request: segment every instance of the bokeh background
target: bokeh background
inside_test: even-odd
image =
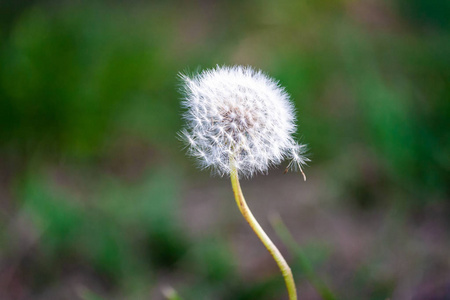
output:
[[[299,139],[309,145],[311,162],[305,170],[308,180],[304,182],[299,174],[282,174],[285,166],[241,183],[244,193],[256,216],[291,264],[301,299],[450,299],[450,0],[431,0],[205,1],[29,1],[2,0],[0,6],[0,299],[162,299],[170,286],[184,299],[286,299],[285,287],[274,262],[246,224],[235,205],[228,178],[215,178],[196,169],[194,161],[186,156],[175,134],[182,127],[178,74],[226,64],[253,65],[278,79],[292,97],[297,109]]]

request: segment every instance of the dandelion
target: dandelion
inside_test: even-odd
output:
[[[178,134],[185,143],[188,154],[196,158],[201,168],[211,170],[214,174],[230,176],[237,204],[241,212],[278,264],[286,282],[290,299],[297,299],[295,287],[291,271],[281,254],[260,226],[249,209],[242,194],[238,177],[251,177],[258,173],[266,173],[270,167],[277,165],[286,159],[290,160],[285,172],[290,169],[302,171],[302,166],[307,160],[303,155],[305,147],[294,140],[293,135],[296,130],[294,109],[285,90],[275,81],[261,72],[248,67],[237,66],[231,67],[218,67],[214,69],[206,70],[192,77],[181,75],[185,97],[181,103],[186,110],[183,116],[187,126]]]
[[[249,67],[234,66],[236,67],[220,67],[210,70],[206,70],[192,78],[183,75],[185,98],[182,104],[187,110],[184,115],[187,125],[185,129],[181,131],[180,136],[186,143],[189,154],[197,159],[201,168],[210,168],[213,173],[221,175],[230,175],[231,171],[230,159],[233,159],[239,175],[246,177],[250,177],[259,172],[264,174],[272,166],[280,164],[284,159],[290,159],[289,169],[300,169],[306,160],[303,155],[304,145],[297,144],[292,136],[296,130],[294,111],[293,106],[286,92],[273,80],[260,71],[256,71]]]

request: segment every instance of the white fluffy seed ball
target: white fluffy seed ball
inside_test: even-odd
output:
[[[192,77],[182,75],[184,97],[182,104],[186,110],[183,116],[186,122],[184,129],[178,134],[187,145],[188,153],[196,158],[202,168],[210,168],[212,172],[221,175],[229,175],[232,169],[230,163],[234,163],[239,175],[250,177],[258,172],[265,173],[271,166],[279,164],[285,159],[292,159],[287,167],[300,169],[307,159],[303,156],[304,146],[295,142],[292,136],[296,130],[294,109],[288,95],[278,83],[258,70],[243,66],[223,67],[218,66],[214,69],[206,70]]]

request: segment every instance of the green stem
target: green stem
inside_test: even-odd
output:
[[[246,203],[244,196],[243,196],[238,177],[237,170],[234,164],[234,160],[231,159],[230,164],[231,162],[231,181],[235,198],[240,211],[258,237],[262,242],[269,252],[273,257],[280,269],[285,281],[289,296],[289,300],[297,300],[297,296],[295,284],[293,278],[292,272],[290,268],[285,260],[279,251],[261,227],[257,221],[254,217]]]

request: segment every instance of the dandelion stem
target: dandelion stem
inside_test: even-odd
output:
[[[231,168],[231,172],[230,174],[232,186],[235,198],[240,211],[258,237],[262,242],[269,252],[273,257],[280,269],[285,281],[289,296],[289,300],[297,300],[297,296],[296,289],[291,269],[279,251],[274,244],[267,235],[254,217],[245,201],[239,182],[237,170],[233,159],[230,157]]]

